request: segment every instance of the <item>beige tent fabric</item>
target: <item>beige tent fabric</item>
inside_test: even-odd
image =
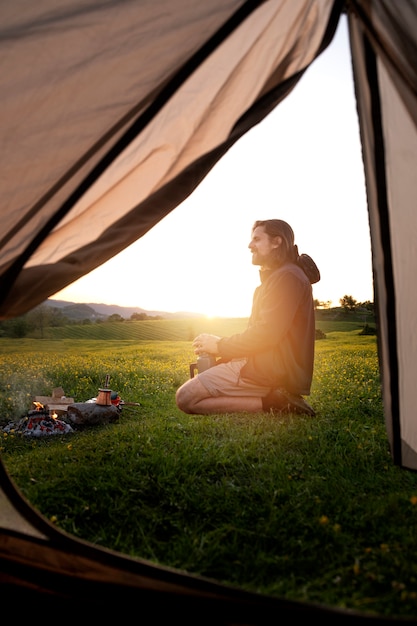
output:
[[[237,1],[218,3],[218,7],[200,7],[193,14],[187,1],[177,2],[174,11],[169,2],[158,2],[157,10],[152,10],[148,3],[124,3],[122,11],[117,2],[93,4],[80,0],[34,3],[29,0],[19,2],[19,11],[10,1],[0,5],[2,80],[0,170],[2,174],[2,201],[5,217],[2,230],[0,268],[6,269],[22,253],[30,241],[44,228],[48,237],[48,222],[65,202],[71,207],[74,202],[71,195],[140,114],[151,102],[174,74],[242,3]],[[90,234],[101,228],[99,221],[88,226]],[[74,222],[72,238],[84,235]],[[62,241],[52,243],[57,256]],[[89,186],[87,181],[76,196],[81,196]],[[13,317],[16,313],[7,307],[4,315]],[[47,270],[54,275],[55,268]],[[36,303],[32,298],[29,307]]]
[[[382,66],[380,70],[382,99],[385,103],[383,110],[384,134],[387,157],[387,180],[388,202],[391,219],[391,244],[395,290],[395,312],[396,326],[397,344],[399,394],[400,401],[401,464],[417,469],[417,430],[415,426],[415,366],[417,359],[417,336],[413,330],[417,316],[417,298],[415,290],[410,288],[410,270],[417,269],[417,225],[415,219],[415,201],[417,194],[416,164],[417,160],[417,128],[394,87],[387,73]]]
[[[318,10],[314,12],[308,44],[300,45],[300,34],[305,28],[303,19],[298,18],[292,30],[283,30],[282,26],[295,19],[289,3],[265,3],[252,15],[250,23],[244,22],[183,85],[140,134],[112,163],[69,212],[27,263],[28,267],[57,261],[92,241],[135,206],[180,174],[204,152],[211,151],[228,138],[235,122],[243,112],[253,105],[276,67],[280,67],[279,80],[284,80],[305,67],[312,61],[323,36],[325,22]],[[296,53],[283,63],[289,47]],[[225,61],[234,58],[234,63]]]
[[[417,359],[417,340],[414,328],[417,317],[417,298],[415,290],[411,287],[417,266],[415,203],[417,195],[417,180],[415,173],[417,158],[417,47],[416,42],[417,22],[417,2],[404,2],[400,4],[389,2],[352,2],[353,11],[348,15],[366,178],[373,261],[375,290],[377,298],[379,324],[379,353],[386,424],[394,460],[405,467],[417,469],[417,430],[415,426],[415,370]],[[372,47],[365,45],[364,34],[369,37]],[[371,85],[379,90],[379,95],[370,91]]]
[[[44,4],[29,2],[22,21],[6,6],[0,5],[0,22],[5,33],[2,71],[7,98],[1,106],[2,144],[6,147],[0,156],[4,183],[3,194],[5,218],[0,250],[0,273],[6,283],[0,294],[0,319],[18,316],[132,244],[187,196],[220,156],[206,157],[223,145],[225,151],[238,137],[235,124],[273,88],[305,69],[318,53],[333,4],[333,0],[273,0],[257,3],[214,1],[207,3],[175,2],[175,11],[170,0],[153,3],[125,3],[122,9],[114,2],[86,7],[85,2],[68,0],[46,10]],[[187,60],[198,52],[198,57],[188,70]],[[215,46],[204,48],[216,32]],[[19,274],[19,266],[24,260],[24,269]],[[228,37],[222,37],[222,24]]]
[[[14,505],[6,496],[3,490],[0,490],[0,520],[1,528],[8,529],[39,538],[46,539],[46,535],[42,533],[37,529],[22,515],[18,513]]]

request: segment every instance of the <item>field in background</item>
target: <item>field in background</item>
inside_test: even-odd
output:
[[[152,353],[149,367],[162,369],[162,363],[170,363],[177,386],[189,376],[189,363],[196,359],[190,342],[200,332],[210,332],[221,336],[241,332],[249,321],[244,318],[215,318],[208,319],[126,321],[44,328],[44,339],[25,338],[21,339],[0,338],[0,425],[27,412],[35,395],[50,395],[54,387],[62,387],[66,395],[74,398],[76,402],[83,402],[97,395],[97,389],[104,385],[106,374],[110,375],[112,389],[122,392],[124,401],[138,401],[136,396],[142,382],[138,373],[133,370],[143,365]],[[316,346],[322,345],[324,352],[331,347],[334,340],[350,341],[349,336],[359,334],[364,327],[361,321],[328,321],[316,321],[316,328],[325,332],[325,339],[316,340]]]
[[[173,341],[191,341],[201,331],[217,334],[230,334],[241,331],[247,325],[247,320],[240,318],[226,318],[220,319],[152,320],[111,322],[88,325],[71,325],[54,328],[49,327],[44,329],[44,339],[91,339],[106,340]]]
[[[199,318],[197,319],[173,320],[154,320],[111,322],[85,325],[81,324],[58,327],[47,327],[42,330],[43,339],[97,340],[178,341],[191,341],[199,332],[206,332],[224,336],[243,331],[248,322],[248,318]],[[326,333],[337,331],[343,332],[361,330],[364,326],[364,321],[359,317],[352,316],[345,320],[317,320],[316,327]]]

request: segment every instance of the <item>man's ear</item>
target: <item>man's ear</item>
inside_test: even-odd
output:
[[[282,243],[282,237],[280,236],[275,236],[274,239],[273,248],[278,248]]]

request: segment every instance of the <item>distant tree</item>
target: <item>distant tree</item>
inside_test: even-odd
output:
[[[30,328],[30,325],[24,317],[20,317],[13,320],[12,329],[12,336],[18,338],[22,338],[26,336]]]
[[[358,304],[356,300],[350,295],[345,295],[344,297],[339,300],[341,307],[346,311],[355,311],[355,308],[356,310]]]
[[[107,321],[112,322],[121,322],[125,321],[123,317],[119,314],[115,313],[108,316]]]
[[[63,314],[62,310],[57,307],[48,307],[50,310],[50,315],[48,320],[48,325],[54,327],[61,327],[66,325],[69,323],[69,319]]]
[[[27,318],[28,322],[34,329],[38,330],[41,338],[45,337],[44,336],[44,329],[51,324],[50,322],[53,315],[51,307],[43,304],[33,309],[27,314]]]
[[[21,338],[25,337],[28,333],[30,329],[30,325],[25,316],[21,316],[0,323],[0,336],[15,338]]]
[[[331,305],[331,301],[320,301],[317,299],[315,299],[314,302],[314,308],[317,309],[330,309]]]
[[[135,312],[130,316],[130,320],[135,321],[142,321],[147,319],[149,317],[144,313]]]
[[[164,319],[161,315],[151,316],[143,312],[142,313],[136,312],[129,317],[130,321],[134,321],[153,320],[160,320]]]
[[[368,311],[372,313],[374,313],[375,310],[374,303],[370,301],[366,301],[360,304],[360,306],[364,308]]]

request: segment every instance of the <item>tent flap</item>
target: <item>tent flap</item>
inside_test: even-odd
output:
[[[18,19],[6,1],[0,8],[0,50],[2,61],[2,133],[2,201],[4,216],[0,252],[0,319],[15,318],[109,259],[139,238],[190,194],[228,147],[272,109],[322,49],[323,41],[330,43],[340,14],[331,0],[252,2],[214,0],[209,3],[194,3],[166,0],[154,3],[125,2],[121,10],[117,1],[87,5],[84,0],[36,3],[20,0],[22,20]]]
[[[387,428],[393,457],[397,464],[417,470],[417,430],[415,426],[414,386],[417,351],[414,328],[417,317],[417,295],[410,288],[410,271],[417,267],[415,212],[414,208],[417,186],[415,171],[417,160],[417,117],[416,113],[417,75],[417,6],[415,2],[405,2],[400,5],[389,2],[353,2],[355,9],[349,16],[349,28],[366,182],[379,336],[379,355],[383,397]]]

